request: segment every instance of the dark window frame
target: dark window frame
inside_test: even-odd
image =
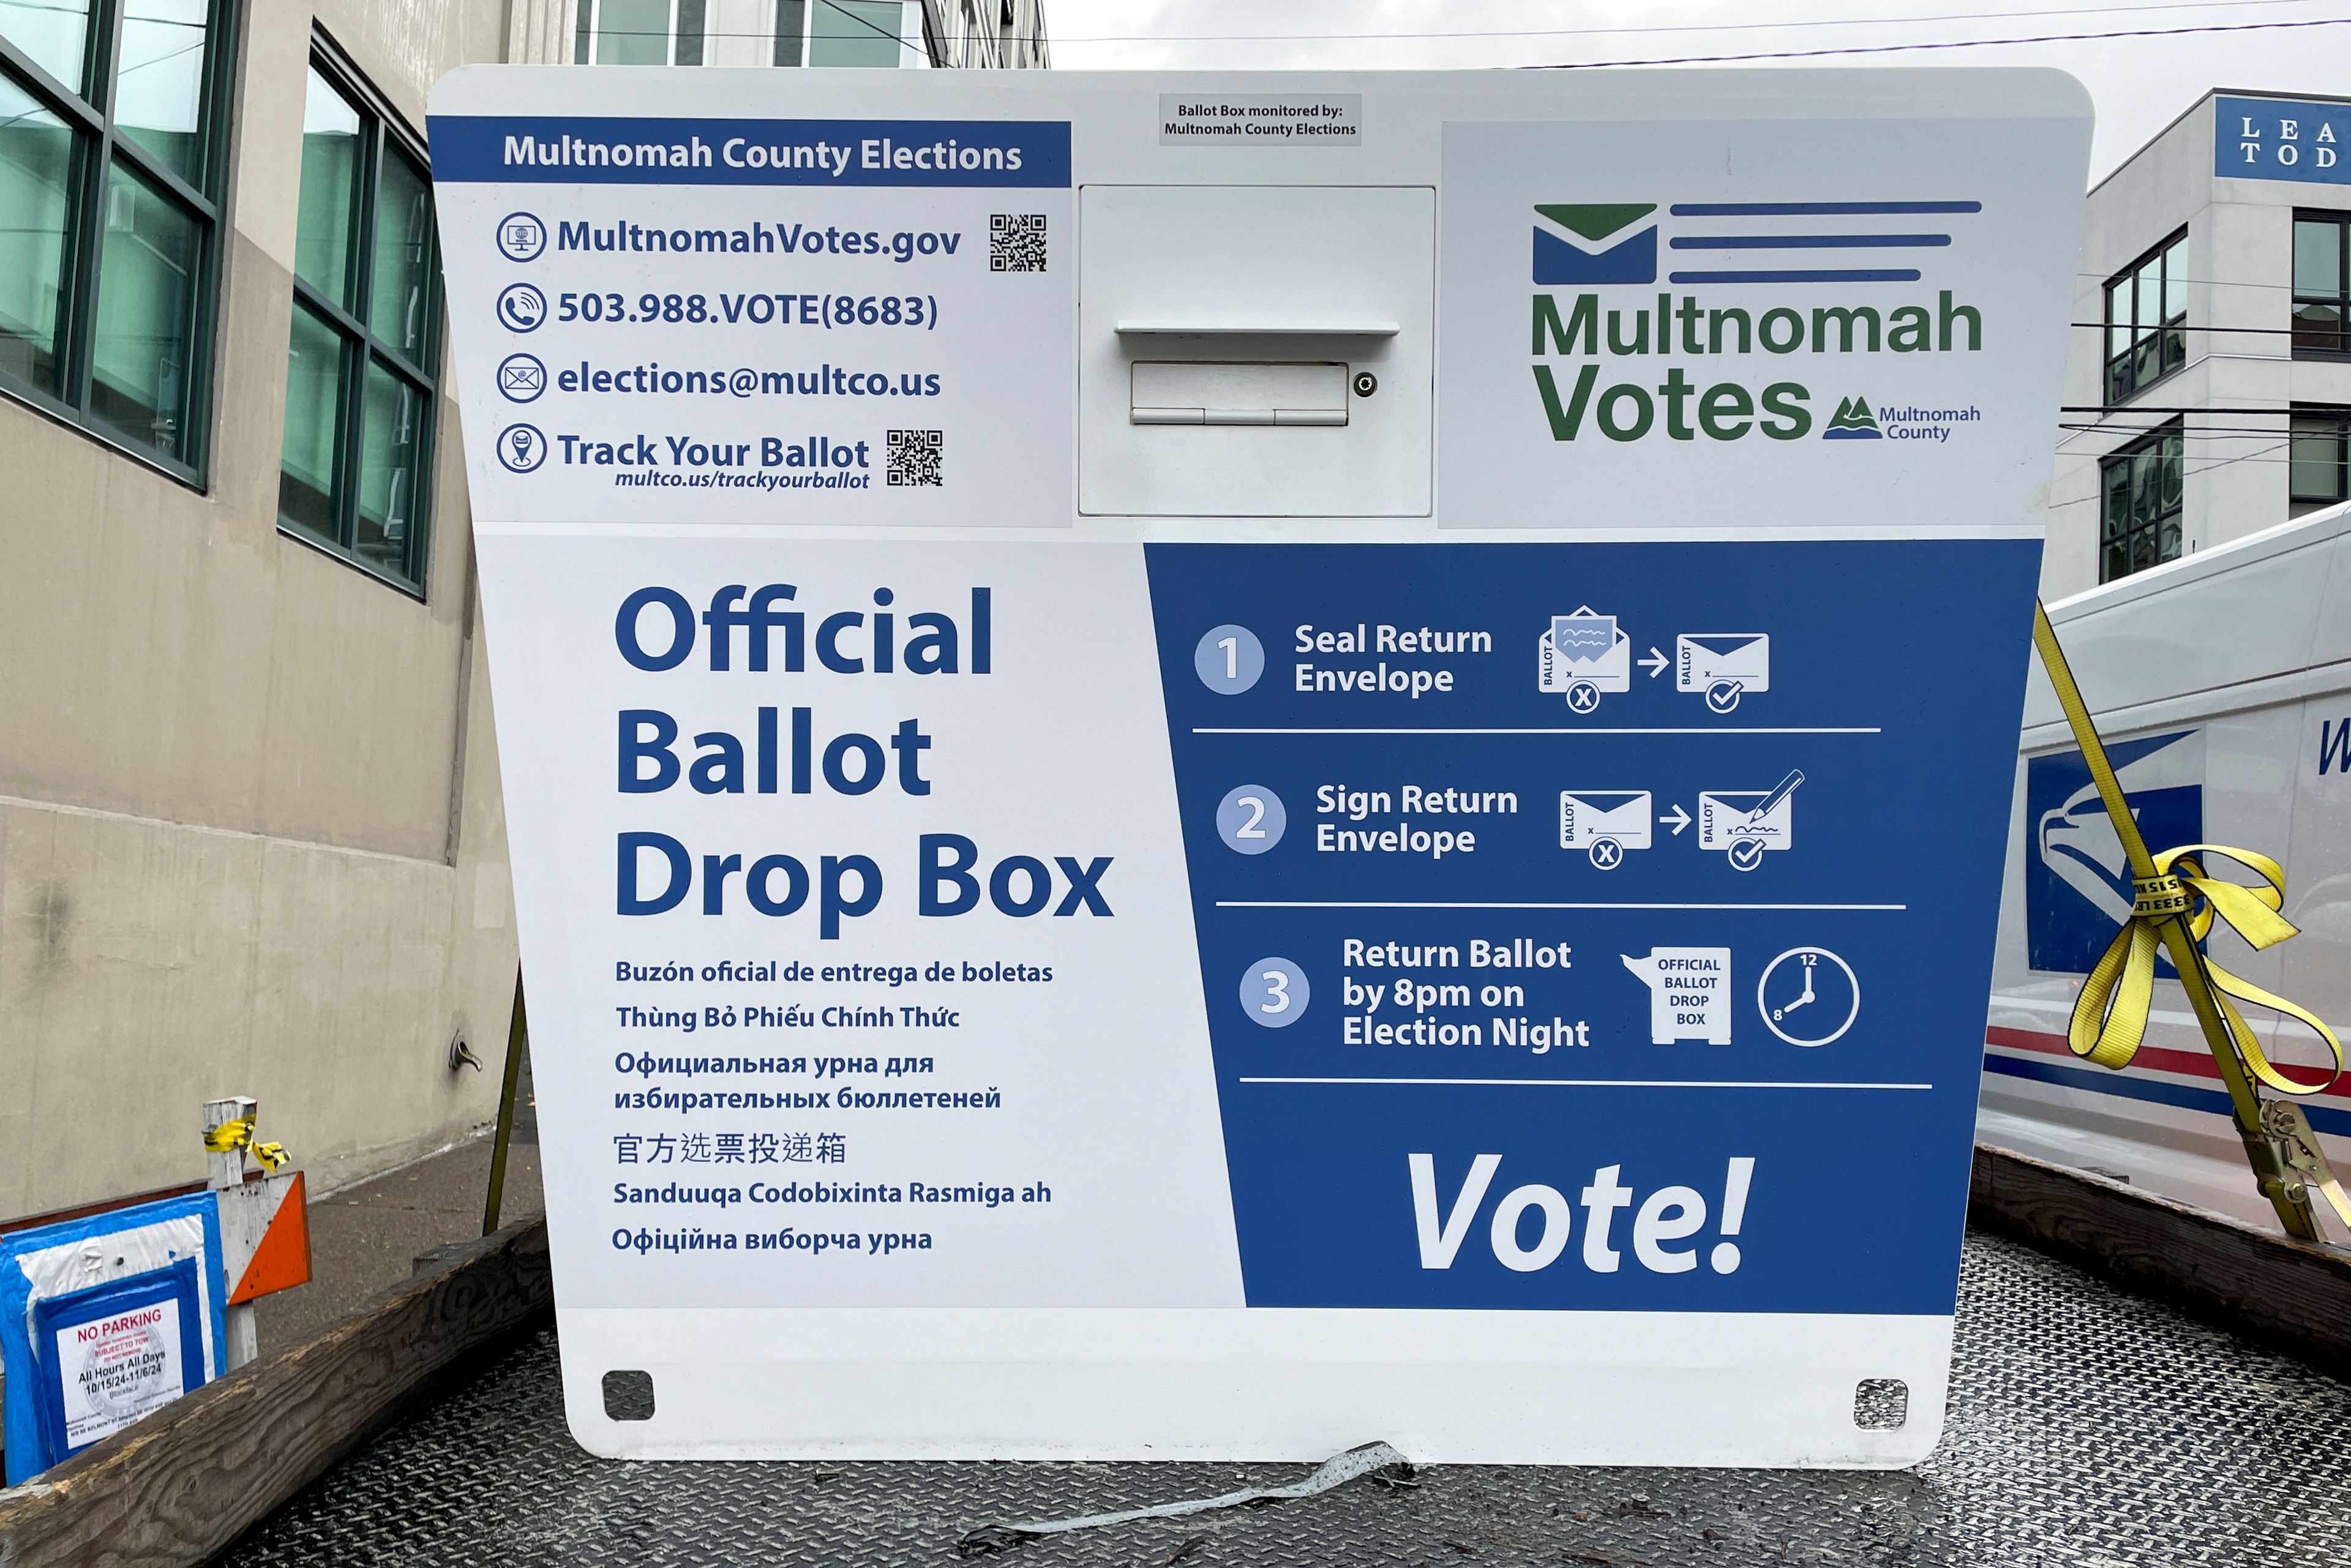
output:
[[[2300,232],[2304,225],[2327,225],[2336,229],[2338,289],[2332,295],[2304,294],[2298,277],[2289,277],[2292,328],[2291,356],[2299,360],[2340,361],[2351,358],[2351,211],[2298,208],[2293,212],[2294,241],[2289,252],[2290,273],[2299,248]],[[2305,305],[2333,308],[2336,324],[2332,328],[2313,326],[2306,330],[2300,315]]]
[[[331,538],[279,510],[277,522],[281,535],[320,550],[420,601],[427,598],[441,405],[444,296],[436,223],[431,226],[425,278],[423,355],[421,362],[379,336],[360,314],[373,299],[380,182],[388,145],[396,146],[424,175],[428,192],[433,188],[427,146],[323,31],[313,33],[307,68],[319,70],[362,118],[362,140],[346,239],[346,288],[358,311],[294,271],[294,312],[308,310],[336,334],[341,346],[334,422],[331,491],[335,532]],[[414,526],[404,546],[403,572],[392,572],[357,549],[360,464],[364,454],[367,377],[370,366],[380,360],[423,399],[413,508]]]
[[[63,121],[73,136],[66,198],[68,230],[60,267],[58,392],[0,370],[0,393],[202,493],[210,489],[226,197],[242,20],[240,0],[210,0],[206,7],[206,57],[200,72],[198,122],[190,143],[193,181],[119,126],[120,48],[127,0],[91,0],[84,39],[83,84],[64,84],[5,36],[0,36],[0,78]],[[110,170],[119,166],[193,217],[199,231],[187,337],[186,392],[179,456],[166,455],[135,438],[92,408]]]
[[[2290,505],[2330,506],[2351,498],[2351,407],[2298,402],[2291,405],[2288,471]],[[2334,481],[2331,494],[2306,493],[2297,488],[2300,470],[2312,460],[2302,455],[2304,442],[2331,441],[2334,444],[2333,455],[2314,459],[2333,465]]]
[[[2100,528],[2098,538],[2099,582],[2108,582],[2181,557],[2184,540],[2184,418],[2175,418],[2101,458],[2099,472]],[[2168,524],[2170,549],[2164,549]]]
[[[2117,405],[2183,368],[2186,362],[2186,308],[2184,275],[2176,281],[2182,296],[2177,314],[2165,308],[2175,287],[2174,268],[2184,268],[2188,230],[2184,225],[2138,256],[2132,264],[2107,279],[2102,289],[2105,325],[2103,396],[2105,405]],[[2153,325],[2140,326],[2135,293],[2142,272],[2150,264],[2158,264],[2158,316]],[[2116,308],[2118,293],[2133,300],[2123,319],[2117,320]],[[2116,332],[2124,334],[2123,346],[2116,350]]]

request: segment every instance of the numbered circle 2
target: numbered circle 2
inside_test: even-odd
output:
[[[1268,957],[1249,966],[1243,975],[1239,988],[1239,1001],[1251,1020],[1262,1027],[1272,1029],[1285,1028],[1305,1015],[1311,992],[1306,975],[1297,965],[1282,957]]]
[[[1286,830],[1286,810],[1277,793],[1261,785],[1245,784],[1231,789],[1219,803],[1215,820],[1219,836],[1230,849],[1246,855],[1262,854],[1277,845]]]
[[[1194,662],[1196,674],[1204,685],[1219,695],[1238,695],[1251,689],[1264,674],[1265,655],[1261,642],[1248,628],[1231,623],[1214,627],[1201,638],[1196,648]]]

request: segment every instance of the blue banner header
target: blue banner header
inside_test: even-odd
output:
[[[1071,182],[1070,128],[1064,121],[733,120],[554,117],[434,117],[428,121],[434,178],[442,183],[523,183],[577,184],[967,186],[1066,189]]]
[[[2215,99],[2215,173],[2220,176],[2330,184],[2351,183],[2342,155],[2346,138],[2351,138],[2351,104],[2299,100],[2221,97]]]

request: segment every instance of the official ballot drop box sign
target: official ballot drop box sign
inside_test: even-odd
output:
[[[2037,70],[1187,76],[467,68],[437,87],[430,128],[538,1071],[569,1423],[590,1449],[629,1455],[1312,1458],[1378,1437],[1425,1460],[1903,1466],[1930,1450],[1942,1420],[1995,907],[2091,122],[2075,82]],[[652,1374],[652,1418],[609,1420],[600,1382],[615,1368]],[[1858,1428],[1857,1384],[1906,1383],[1905,1425]]]

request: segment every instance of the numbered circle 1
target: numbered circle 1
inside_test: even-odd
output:
[[[1262,675],[1266,664],[1263,646],[1256,635],[1247,628],[1231,623],[1214,627],[1201,638],[1196,648],[1194,662],[1196,674],[1204,685],[1219,695],[1238,695],[1251,689]]]
[[[1230,849],[1246,855],[1262,854],[1277,845],[1286,830],[1286,809],[1277,794],[1263,785],[1245,784],[1231,789],[1219,803],[1215,820],[1219,837]]]
[[[1280,957],[1268,957],[1249,966],[1243,975],[1239,988],[1239,1001],[1252,1022],[1271,1030],[1286,1027],[1303,1016],[1310,1002],[1311,988],[1305,973],[1294,963]]]

